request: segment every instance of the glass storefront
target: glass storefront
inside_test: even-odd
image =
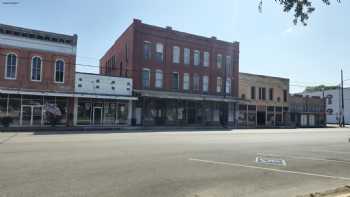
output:
[[[90,99],[78,98],[78,104],[77,125],[106,125],[104,126],[112,125],[124,125],[128,124],[128,115],[129,111],[128,107],[128,103],[124,101],[120,101],[103,99]]]
[[[35,126],[52,125],[51,121],[48,117],[50,112],[49,106],[59,112],[56,115],[56,121],[55,125],[63,125],[67,123],[67,117],[68,99],[63,97],[38,96],[28,95],[4,94],[0,94],[0,117],[11,117],[13,122],[9,125],[13,127],[22,126]]]

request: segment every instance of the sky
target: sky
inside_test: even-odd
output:
[[[163,27],[170,26],[176,30],[209,37],[215,36],[219,39],[231,42],[236,41],[240,42],[240,71],[244,72],[290,78],[290,89],[292,93],[301,91],[307,86],[323,84],[328,85],[336,85],[340,83],[340,70],[344,69],[344,79],[350,79],[350,27],[349,23],[350,15],[350,2],[344,1],[340,4],[333,0],[330,6],[323,5],[320,0],[313,0],[316,11],[311,15],[307,26],[293,24],[293,13],[286,13],[282,11],[282,7],[273,0],[264,0],[262,14],[258,10],[258,0],[253,0],[99,0],[0,0],[0,23],[41,30],[73,35],[78,34],[77,64],[95,65],[96,67],[77,66],[77,71],[92,72],[98,72],[99,60],[108,49],[121,34],[132,22],[134,18],[140,19],[145,23]],[[11,6],[2,2],[15,1],[20,3]],[[345,86],[350,86],[350,80],[345,82]]]

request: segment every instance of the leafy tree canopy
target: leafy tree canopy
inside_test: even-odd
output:
[[[337,86],[330,86],[321,85],[317,86],[309,86],[305,88],[304,92],[313,92],[327,90],[332,90],[337,89]]]
[[[296,26],[299,20],[303,25],[307,26],[307,20],[309,19],[309,15],[313,12],[315,11],[315,7],[312,6],[312,0],[275,0],[275,2],[280,4],[283,8],[283,11],[288,13],[292,10],[294,10],[294,17],[293,22]],[[325,5],[330,5],[331,1],[332,0],[319,0],[322,1]],[[261,13],[262,9],[263,0],[259,0],[259,9]],[[333,0],[338,2],[340,4],[340,0]]]

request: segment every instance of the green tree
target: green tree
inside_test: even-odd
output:
[[[304,92],[313,92],[318,91],[329,90],[333,90],[338,88],[338,86],[330,86],[320,85],[318,86],[309,86],[305,88]]]
[[[280,4],[283,8],[283,11],[288,13],[289,12],[294,9],[294,17],[293,22],[296,26],[299,20],[303,25],[307,26],[307,20],[309,19],[309,15],[313,12],[314,12],[316,8],[312,6],[312,0],[275,0],[275,2]],[[259,0],[259,7],[260,13],[262,10],[263,0]],[[332,0],[321,0],[324,4],[329,5],[330,5],[331,1]],[[340,4],[340,0],[333,0],[338,2]]]

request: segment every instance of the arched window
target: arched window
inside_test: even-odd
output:
[[[34,81],[41,81],[42,69],[42,59],[39,57],[34,57],[32,58],[31,71],[31,80]]]
[[[57,60],[55,63],[55,82],[60,83],[64,83],[64,61],[62,60]]]
[[[11,53],[6,56],[5,74],[5,78],[8,79],[16,79],[17,67],[17,58],[16,54],[12,53]]]

